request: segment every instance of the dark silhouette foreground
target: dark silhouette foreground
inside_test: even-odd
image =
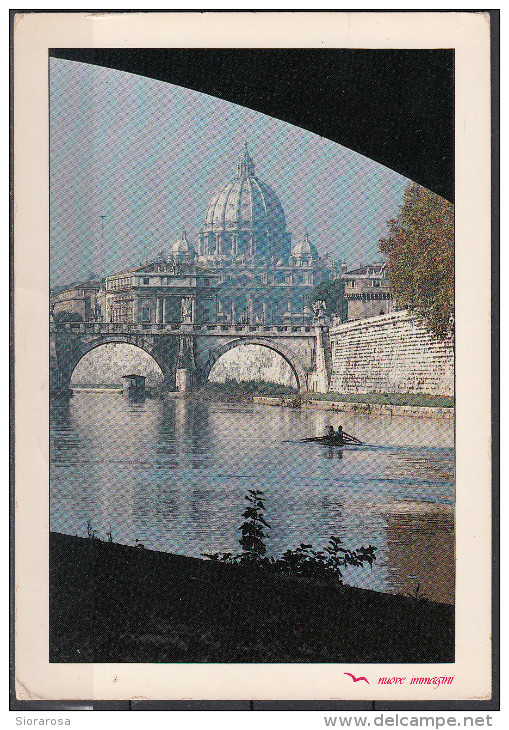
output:
[[[441,663],[454,661],[454,610],[451,606],[403,596],[396,596],[334,584],[317,584],[308,580],[268,574],[259,570],[59,534],[50,533],[50,662],[332,662],[343,663],[390,662],[407,663],[412,662]]]

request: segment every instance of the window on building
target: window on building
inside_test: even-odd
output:
[[[148,307],[142,307],[142,322],[149,322],[150,320],[150,308]]]
[[[149,277],[144,277],[143,280],[143,285],[149,285]]]

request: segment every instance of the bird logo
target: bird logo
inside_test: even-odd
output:
[[[356,677],[352,674],[348,672],[345,672],[344,674],[351,677],[354,683],[358,682],[362,680],[369,684],[369,682],[365,676],[357,677]]]

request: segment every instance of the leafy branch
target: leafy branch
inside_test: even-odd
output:
[[[239,554],[229,553],[201,553],[205,557],[214,561],[234,565],[247,565],[281,574],[309,578],[316,581],[342,581],[343,574],[342,569],[346,567],[362,567],[367,563],[371,569],[376,559],[376,547],[370,545],[352,550],[344,548],[340,538],[332,535],[324,551],[314,550],[311,544],[303,543],[294,550],[287,549],[278,559],[265,557],[267,533],[270,526],[264,518],[265,506],[263,499],[263,491],[250,489],[245,498],[249,503],[243,514],[245,520],[240,529],[241,533],[240,544],[244,551]]]

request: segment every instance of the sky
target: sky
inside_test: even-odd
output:
[[[397,173],[338,144],[303,129],[221,99],[150,78],[76,62],[50,58],[50,222],[51,286],[56,286],[87,278],[91,272],[102,276],[153,259],[159,252],[168,250],[184,228],[196,249],[208,203],[218,188],[235,176],[236,164],[246,141],[259,179],[270,185],[281,201],[293,244],[301,239],[305,230],[320,253],[345,261],[350,269],[381,258],[377,241],[387,233],[387,221],[397,215],[408,180]]]

